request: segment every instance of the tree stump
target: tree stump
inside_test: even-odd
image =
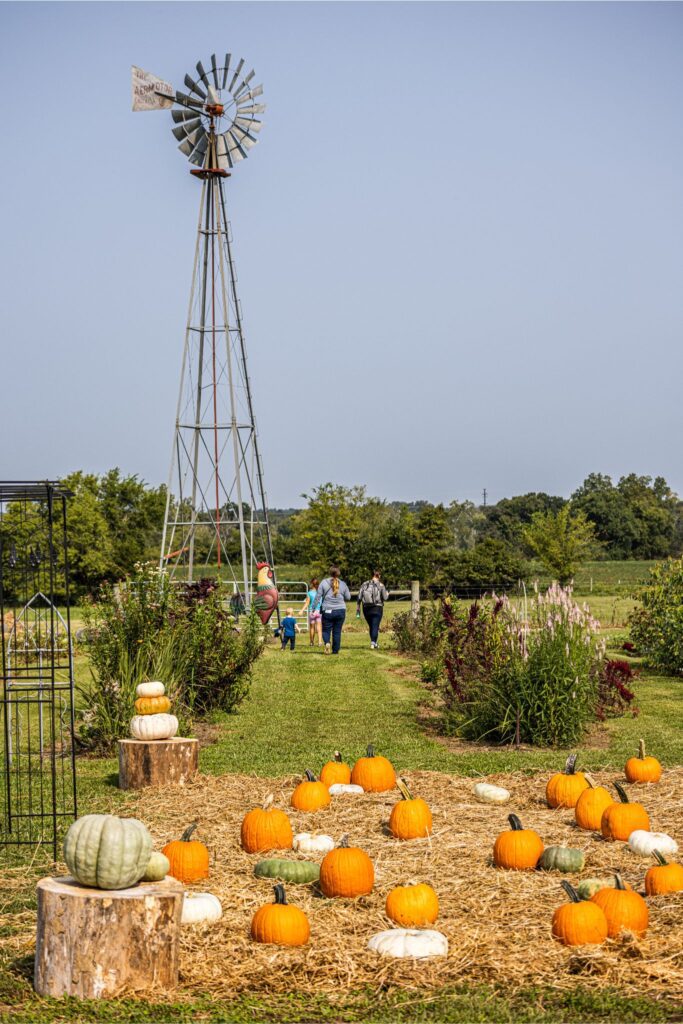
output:
[[[182,785],[198,771],[198,741],[194,739],[173,738],[168,740],[146,741],[127,739],[119,740],[119,787],[124,790],[173,785]]]
[[[114,996],[124,989],[139,991],[166,990],[176,986],[178,978],[178,947],[184,888],[176,879],[140,884],[124,890],[103,890],[82,886],[70,877],[41,879],[37,887],[38,909],[34,988],[41,996],[95,998]]]

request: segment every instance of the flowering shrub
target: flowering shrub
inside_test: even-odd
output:
[[[632,641],[651,665],[664,671],[678,674],[683,672],[683,557],[657,564],[650,570],[649,579],[638,595],[641,604],[632,614],[630,620]]]
[[[598,687],[598,697],[596,711],[597,717],[601,720],[611,717],[618,717],[630,712],[634,718],[638,715],[639,710],[635,705],[631,706],[636,696],[629,687],[638,674],[627,661],[620,659],[606,659],[602,664]]]
[[[581,737],[588,723],[596,717],[600,675],[606,646],[598,637],[599,622],[591,617],[587,606],[580,607],[573,601],[571,589],[554,584],[545,594],[536,593],[526,606],[514,606],[505,598],[496,598],[488,607],[473,605],[468,613],[445,601],[442,612],[448,624],[445,660],[445,678],[446,728],[470,739],[543,745],[572,745]]]

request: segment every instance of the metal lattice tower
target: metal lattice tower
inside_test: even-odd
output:
[[[254,102],[264,89],[250,85],[255,72],[242,75],[243,59],[233,65],[229,53],[220,67],[213,55],[208,73],[198,61],[196,80],[186,74],[184,81],[189,93],[175,92],[169,84],[133,68],[133,110],[172,107],[173,131],[182,151],[196,167],[191,172],[201,183],[198,224],[170,470],[160,564],[190,579],[206,574],[206,566],[217,566],[220,575],[230,578],[250,606],[257,562],[264,560],[273,565],[270,528],[247,359],[232,240],[225,199],[225,183],[232,168],[256,142],[265,105]]]

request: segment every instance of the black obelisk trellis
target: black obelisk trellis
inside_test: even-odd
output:
[[[67,492],[55,482],[0,482],[0,639],[2,656],[0,683],[0,848],[45,845],[56,860],[61,837],[77,814],[74,736],[74,674],[69,602],[67,535]]]

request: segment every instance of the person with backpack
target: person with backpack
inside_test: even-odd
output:
[[[332,566],[328,577],[324,578],[320,584],[316,596],[316,605],[322,615],[322,630],[325,654],[338,654],[340,649],[342,630],[346,614],[346,602],[352,600],[347,584],[340,577],[339,567]]]
[[[378,637],[380,625],[383,615],[383,604],[389,597],[389,593],[382,583],[379,570],[375,570],[371,579],[363,583],[360,588],[357,601],[357,618],[360,615],[361,606],[369,629],[371,649],[379,649]]]

